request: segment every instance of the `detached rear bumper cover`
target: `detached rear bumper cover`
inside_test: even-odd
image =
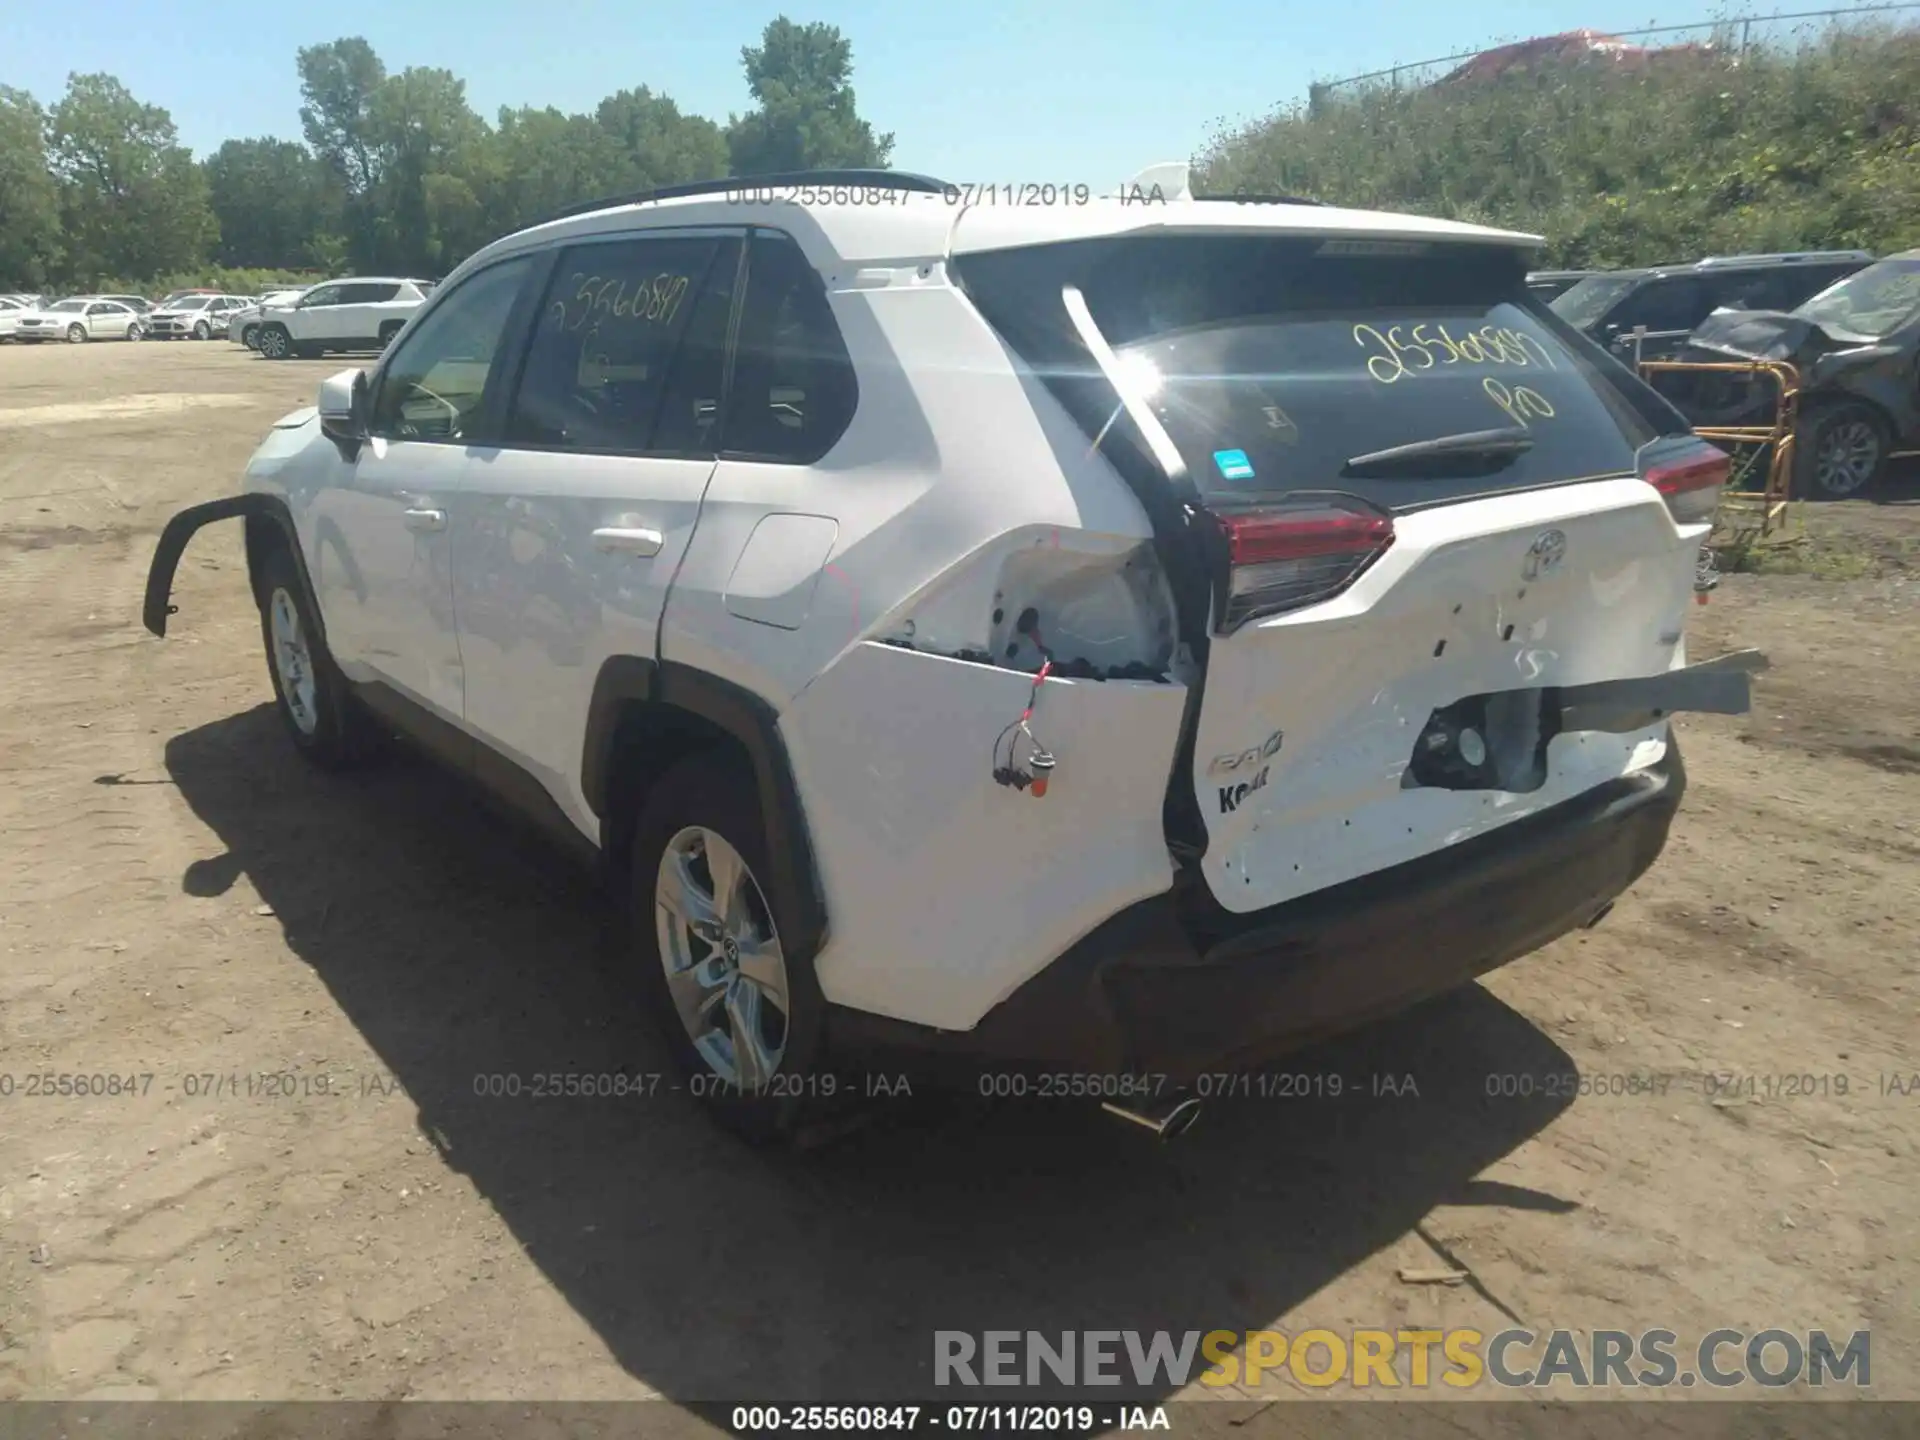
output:
[[[1517,958],[1595,920],[1659,856],[1685,786],[1684,766],[1671,738],[1664,759],[1543,812],[1419,859],[1239,920],[1192,896],[1157,896],[1115,916],[963,1034],[928,1032],[848,1011],[834,1012],[836,1028],[854,1047],[935,1056],[982,1065],[1112,1074],[1159,1073],[1180,1081],[1206,1070],[1242,1066],[1401,1010]]]

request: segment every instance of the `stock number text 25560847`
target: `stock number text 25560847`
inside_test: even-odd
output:
[[[690,285],[688,276],[663,273],[652,277],[610,278],[583,273],[576,273],[548,308],[548,322],[556,329],[570,333],[609,320],[645,324],[671,323]]]
[[[1353,326],[1353,339],[1366,354],[1366,370],[1379,384],[1390,385],[1431,372],[1478,369],[1546,373],[1557,370],[1557,363],[1546,347],[1534,337],[1508,327],[1484,325],[1456,335],[1442,322],[1380,328],[1364,323]],[[1554,418],[1557,412],[1547,397],[1528,384],[1510,384],[1490,373],[1481,377],[1482,392],[1516,425],[1528,428],[1533,420]]]

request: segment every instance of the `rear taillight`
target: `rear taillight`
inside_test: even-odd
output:
[[[1219,631],[1228,634],[1250,620],[1324,601],[1341,592],[1393,543],[1393,517],[1351,497],[1339,496],[1277,508],[1212,514],[1223,539],[1227,567]]]
[[[1714,519],[1723,491],[1730,479],[1732,461],[1724,452],[1703,443],[1650,463],[1641,476],[1663,494],[1674,523],[1683,525],[1709,523]]]

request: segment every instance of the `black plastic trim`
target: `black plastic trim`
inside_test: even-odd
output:
[[[766,830],[771,869],[771,902],[780,921],[783,945],[790,953],[809,960],[826,941],[826,907],[803,810],[775,710],[767,702],[742,687],[687,666],[618,655],[603,664],[591,699],[582,760],[582,787],[591,809],[605,822],[610,799],[607,789],[621,714],[629,702],[649,702],[677,708],[705,720],[737,741],[750,759]]]
[[[598,863],[600,849],[570,821],[548,791],[532,773],[384,681],[352,685],[353,694],[367,709],[438,763],[473,781],[501,807],[528,824],[579,862],[591,866]]]
[[[623,655],[608,657],[597,675],[589,706],[581,764],[581,789],[592,812],[604,821],[608,814],[608,791],[614,743],[622,712],[629,703],[645,703],[655,698],[658,667],[651,658]]]
[[[193,536],[206,525],[237,517],[274,524],[282,531],[311,601],[315,595],[290,512],[281,497],[254,491],[192,506],[175,514],[164,527],[149,568],[143,607],[143,624],[153,635],[165,637],[169,618],[178,608],[171,603],[171,590],[180,559]],[[325,625],[316,603],[312,608],[324,638]]]

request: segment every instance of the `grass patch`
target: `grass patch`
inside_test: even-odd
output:
[[[1898,545],[1899,557],[1885,553],[1885,546],[1872,544],[1858,534],[1811,525],[1806,530],[1765,540],[1750,536],[1712,546],[1717,569],[1724,574],[1807,575],[1824,580],[1842,581],[1872,578],[1908,567],[1900,562],[1910,547]]]

